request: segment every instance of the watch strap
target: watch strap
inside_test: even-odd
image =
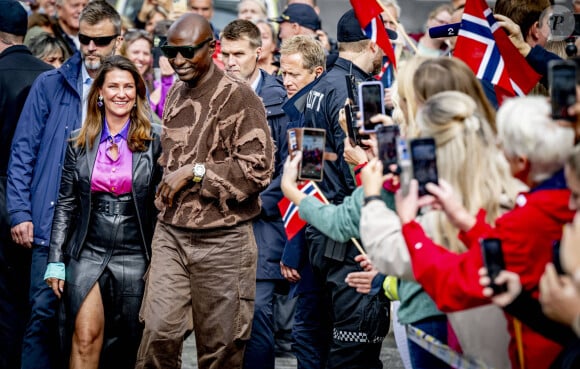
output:
[[[363,202],[363,206],[368,204],[370,202],[375,200],[379,200],[382,201],[382,197],[379,195],[370,195],[372,196],[368,196],[364,197]]]

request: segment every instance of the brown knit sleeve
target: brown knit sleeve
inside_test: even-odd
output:
[[[260,192],[269,185],[273,171],[273,161],[274,147],[268,126],[264,107],[258,97],[250,90],[243,87],[239,93],[231,95],[227,105],[224,109],[227,118],[223,121],[221,129],[231,134],[223,138],[228,141],[230,154],[225,160],[206,164],[206,173],[202,186],[201,196],[219,199],[220,204],[232,198],[240,202]]]

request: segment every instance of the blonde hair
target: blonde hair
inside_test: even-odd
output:
[[[399,64],[396,82],[396,92],[397,98],[393,98],[394,104],[394,110],[393,115],[399,119],[402,117],[404,123],[401,127],[402,134],[409,138],[416,137],[418,134],[418,130],[415,121],[415,117],[417,109],[415,90],[413,84],[413,78],[418,68],[424,61],[428,60],[429,57],[417,55]],[[406,109],[401,109],[402,104],[406,105]]]
[[[439,176],[450,183],[464,206],[470,214],[476,214],[481,207],[487,211],[487,221],[491,223],[502,213],[501,194],[507,194],[510,199],[515,198],[518,189],[505,160],[496,146],[494,137],[487,121],[479,115],[477,105],[471,97],[464,93],[456,91],[444,91],[436,94],[429,98],[419,111],[416,118],[422,137],[434,137],[437,147],[437,165]],[[430,211],[425,216],[426,221],[433,226],[432,236],[437,243],[447,246],[451,251],[458,252],[467,250],[457,238],[458,230],[452,226],[442,211]]]
[[[413,85],[416,99],[418,104],[424,103],[430,97],[439,92],[453,90],[462,92],[473,98],[478,107],[478,113],[484,117],[494,132],[496,132],[495,121],[495,111],[489,102],[481,85],[472,71],[464,62],[457,58],[441,57],[431,58],[423,62],[417,69],[413,79]]]
[[[312,71],[319,66],[323,67],[325,70],[326,60],[326,56],[323,48],[320,43],[310,36],[304,35],[296,35],[284,41],[281,46],[280,51],[281,56],[286,55],[299,54],[302,56],[303,64],[303,68]]]

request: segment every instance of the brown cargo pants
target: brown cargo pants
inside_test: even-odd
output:
[[[254,305],[257,252],[251,221],[231,227],[208,230],[188,230],[158,222],[152,242],[152,258],[147,276],[145,293],[140,313],[140,317],[145,326],[137,358],[136,369],[146,368],[181,369],[181,352],[185,335],[193,329],[195,334],[199,369],[229,369],[242,368],[245,345],[250,336]]]

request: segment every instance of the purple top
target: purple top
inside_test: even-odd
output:
[[[160,101],[156,104],[149,100],[150,104],[151,110],[157,114],[159,118],[162,118],[164,106],[167,94],[170,89],[173,86],[174,80],[173,74],[169,76],[162,76],[160,81],[154,80],[153,84],[154,90],[161,87],[160,96]]]
[[[129,119],[119,133],[112,137],[105,119],[91,180],[91,192],[108,192],[118,196],[119,195],[131,192],[132,186],[132,153],[128,147],[127,140],[130,124]],[[118,153],[116,159],[111,149],[114,143],[118,146]]]

